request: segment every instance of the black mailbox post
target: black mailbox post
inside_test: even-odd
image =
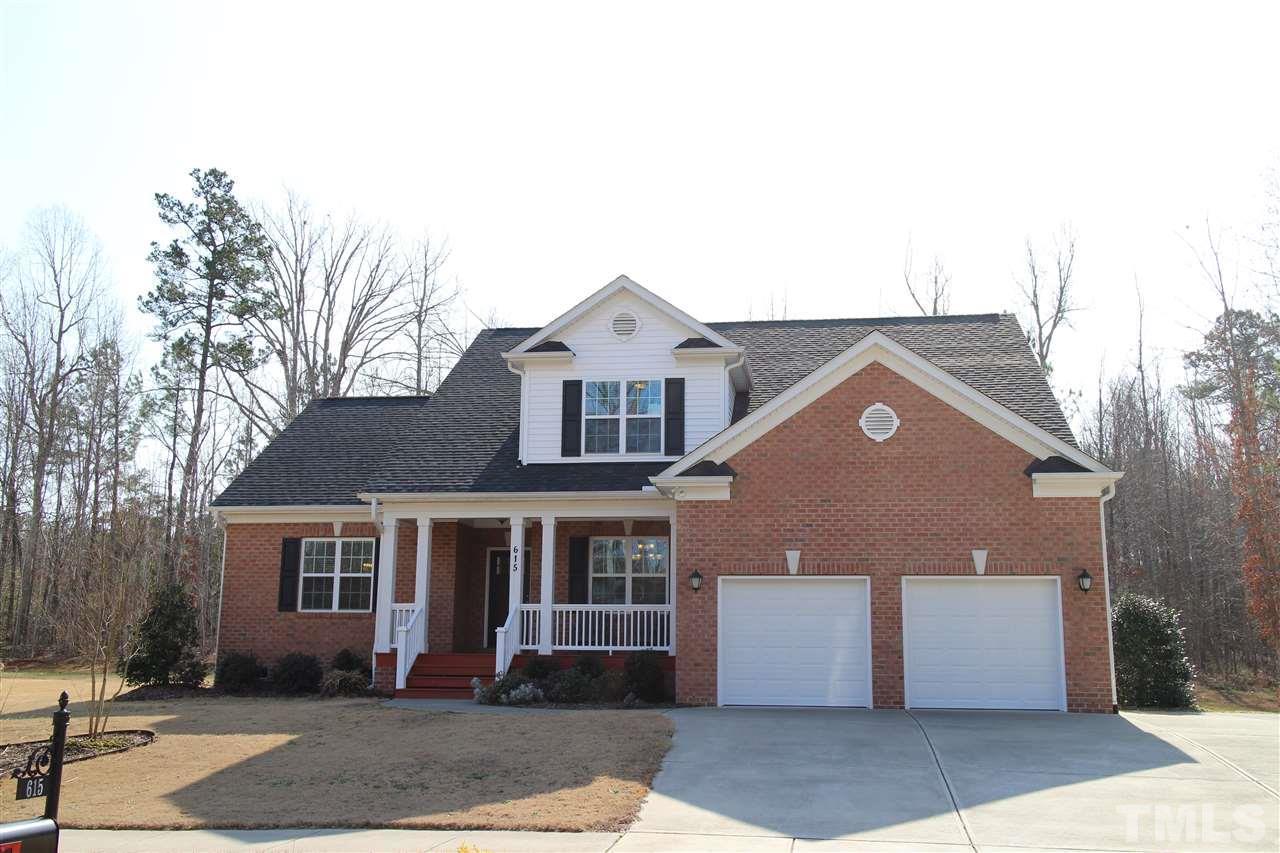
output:
[[[64,691],[59,698],[59,709],[53,715],[53,736],[50,743],[36,748],[28,758],[25,766],[17,768],[11,774],[17,781],[16,800],[45,797],[45,812],[42,818],[0,824],[0,853],[56,853],[58,848],[59,828],[56,820],[58,811],[66,732],[70,714],[66,709],[70,698]]]

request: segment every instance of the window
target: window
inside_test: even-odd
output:
[[[374,539],[307,539],[303,540],[299,611],[349,611],[366,612],[372,609],[374,558]]]
[[[662,605],[668,603],[668,539],[664,537],[599,537],[591,539],[591,569],[590,602],[594,604],[638,604]]]
[[[584,453],[589,454],[614,454],[625,451],[630,454],[662,454],[663,381],[650,380],[605,381],[584,381]],[[625,388],[625,404],[621,396]]]

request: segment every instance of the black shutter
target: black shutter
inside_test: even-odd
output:
[[[569,537],[569,604],[588,604],[589,564],[589,537]]]
[[[581,421],[582,415],[582,380],[564,380],[562,384],[562,444],[561,451],[562,457],[581,457],[582,449]]]
[[[665,444],[665,454],[669,456],[684,456],[685,450],[684,405],[685,380],[681,378],[666,378],[665,383],[665,422],[664,426]]]
[[[376,612],[377,608],[378,586],[378,581],[380,566],[380,546],[381,540],[380,536],[375,536],[374,543],[372,586],[370,610]]]
[[[291,612],[297,610],[298,593],[301,553],[301,538],[283,538],[281,549],[280,578],[278,597],[278,612]]]
[[[521,570],[524,572],[522,580],[522,603],[528,603],[532,600],[530,594],[531,588],[531,573],[529,570],[529,561],[532,550],[528,547],[523,548],[523,555],[521,563]]]

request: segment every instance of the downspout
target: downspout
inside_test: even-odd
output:
[[[215,631],[214,656],[215,664],[218,659],[218,654],[220,639],[221,618],[223,613],[223,601],[225,586],[225,569],[227,553],[227,541],[228,537],[226,521],[225,517],[215,511],[217,520],[223,531],[223,539],[219,580],[218,619]]]
[[[527,420],[526,416],[527,402],[526,374],[524,369],[515,366],[512,360],[507,360],[507,370],[521,377],[520,412],[520,422],[518,452],[518,464],[523,466],[526,453]]]
[[[1109,567],[1105,512],[1105,504],[1115,496],[1115,483],[1110,483],[1104,492],[1099,502],[1103,569],[1103,575],[1107,622],[1108,644],[1113,712],[1118,712],[1118,702],[1116,681],[1111,599],[1109,577]]]

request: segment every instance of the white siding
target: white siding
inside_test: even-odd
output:
[[[723,396],[726,370],[720,361],[696,360],[676,361],[671,348],[696,333],[628,293],[622,291],[602,303],[554,337],[572,348],[576,356],[569,364],[541,365],[530,361],[526,372],[524,412],[527,430],[522,442],[525,463],[563,462],[560,452],[562,381],[566,379],[601,380],[685,378],[685,449],[691,450],[724,427],[725,414]],[[640,329],[630,340],[618,341],[609,330],[609,320],[620,310],[628,310],[640,318]],[[592,455],[569,459],[573,462],[661,459],[665,457],[624,454],[607,456]]]

